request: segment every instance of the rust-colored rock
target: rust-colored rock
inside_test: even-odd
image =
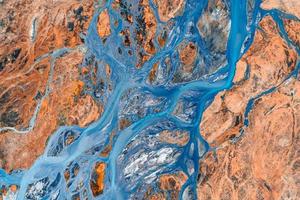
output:
[[[149,74],[148,79],[150,83],[154,83],[153,82],[155,79],[157,75],[157,71],[159,66],[159,63],[155,63],[152,68]]]
[[[121,118],[119,121],[119,130],[122,130],[130,126],[131,125],[131,121],[129,119],[125,118]]]
[[[138,1],[138,9],[134,10],[133,6],[129,3],[122,0],[116,0],[112,2],[112,8],[118,12],[122,16],[124,23],[128,23],[128,27],[126,27],[118,33],[123,37],[123,46],[134,48],[134,51],[128,49],[128,53],[131,57],[131,55],[135,54],[137,58],[135,65],[138,68],[142,67],[144,63],[148,61],[156,52],[156,48],[154,40],[155,40],[157,27],[157,21],[155,17],[154,13],[149,3],[149,0],[142,0]],[[135,30],[130,32],[129,27],[131,27]],[[119,50],[119,53],[122,54],[122,50]],[[136,12],[134,17],[133,12]],[[134,42],[135,46],[132,45]]]
[[[183,0],[175,0],[171,1],[167,0],[154,0],[154,2],[158,8],[158,10],[159,16],[161,21],[166,22],[170,20],[170,19],[175,17],[179,15],[182,11],[184,7],[185,3],[185,1]]]
[[[93,1],[83,1],[82,3],[73,0],[68,2],[64,1],[56,1],[53,6],[50,10],[44,9],[44,4],[42,9],[40,12],[40,16],[37,16],[32,20],[37,19],[36,40],[35,38],[34,48],[38,57],[44,54],[59,48],[68,47],[74,47],[82,43],[79,33],[81,32],[86,33],[91,17],[93,13]],[[48,6],[48,1],[46,1]]]
[[[204,113],[200,127],[201,134],[207,141],[211,146],[217,146],[228,140],[229,138],[234,137],[239,134],[239,129],[242,125],[242,111],[235,113],[229,110],[224,102],[224,94],[220,92],[215,98],[215,100],[209,108]],[[237,102],[235,109],[240,109],[242,101],[240,101],[241,97],[233,93],[229,93],[233,95],[229,97],[234,99],[230,99],[233,104]]]
[[[167,36],[166,32],[164,32],[158,36],[157,40],[158,42],[160,47],[164,47],[166,43],[167,37]]]
[[[294,78],[286,79],[291,71],[295,69],[297,57],[295,50],[289,48],[286,42],[280,37],[275,24],[271,17],[267,16],[260,23],[261,30],[257,31],[252,45],[249,50],[237,64],[236,76],[234,80],[235,85],[230,90],[219,93],[209,107],[204,113],[201,125],[201,133],[211,146],[217,148],[207,154],[200,164],[200,178],[198,184],[198,199],[228,199],[232,200],[257,199],[300,199],[299,170],[299,154],[298,147],[300,142],[299,119],[300,81]],[[244,115],[248,101],[275,86],[276,90],[255,100],[253,107],[248,117],[250,126],[244,126]],[[244,128],[244,133],[240,135],[240,128]],[[247,67],[250,72],[246,78]],[[291,22],[291,28],[295,30]]]
[[[150,4],[145,4],[144,12],[146,28],[146,37],[145,41],[144,48],[146,52],[147,53],[151,55],[155,54],[156,50],[153,43],[153,40],[155,36],[156,30],[156,19],[153,12],[152,11],[149,5]]]
[[[97,162],[99,163],[96,163],[94,171],[92,175],[92,179],[90,181],[90,185],[92,192],[94,196],[94,197],[98,196],[103,193],[104,187],[105,172],[106,164],[102,162]]]
[[[187,175],[181,171],[179,171],[173,174],[164,174],[159,177],[157,185],[158,185],[158,189],[153,190],[153,188],[149,188],[145,195],[144,199],[151,200],[158,200],[175,199],[179,199],[179,194],[182,188],[182,187],[187,180]]]
[[[2,129],[0,136],[0,150],[1,154],[0,167],[8,171],[15,169],[30,167],[38,156],[43,153],[47,139],[60,125],[78,124],[80,126],[85,126],[98,118],[104,109],[89,96],[82,93],[83,83],[80,79],[78,67],[84,57],[79,46],[84,42],[79,33],[85,34],[94,10],[93,1],[84,0],[79,2],[75,0],[65,1],[34,1],[22,0],[20,1],[6,1],[1,5],[0,16],[3,23],[0,33],[0,99],[1,103],[0,116],[0,128],[7,127],[11,129]],[[62,48],[68,48],[68,51],[55,60],[52,56],[54,51],[58,51]]]
[[[286,31],[288,36],[297,47],[300,48],[300,22],[298,21],[288,19],[284,19],[283,21],[284,23],[284,27]]]
[[[216,157],[211,151],[200,164],[200,168],[201,176],[198,187],[198,195],[199,199],[264,199],[299,199],[300,195],[299,191],[300,187],[298,178],[299,176],[299,152],[300,134],[299,117],[300,84],[300,80],[290,79],[280,86],[278,90],[259,99],[255,103],[254,107],[249,116],[249,126],[240,140],[235,143],[229,143],[221,145],[216,151]]]
[[[82,127],[83,127],[94,121],[99,118],[99,113],[103,113],[103,109],[102,105],[97,105],[97,103],[93,100],[91,96],[87,95],[86,95],[80,98],[79,98],[79,99],[71,110],[70,110],[67,122],[70,124],[77,124]]]
[[[180,191],[180,190],[182,186],[185,182],[187,180],[187,176],[182,172],[178,172],[177,174],[171,175],[168,174],[160,176],[159,182],[160,184],[160,189],[164,191]]]
[[[37,62],[31,66],[28,65],[22,69],[14,69],[13,65],[18,64],[23,61],[16,60],[16,63],[12,63],[12,65],[6,65],[2,72],[0,72],[0,105],[1,103],[0,112],[0,127],[14,127],[18,129],[25,129],[29,127],[29,123],[31,118],[34,114],[35,108],[45,93],[47,81],[49,76],[50,66],[50,61],[49,57]],[[23,56],[22,51],[19,56]]]
[[[176,144],[180,146],[184,146],[188,143],[189,139],[189,133],[186,131],[175,130],[173,131],[165,130],[160,133],[159,134],[159,138],[161,142],[169,143],[172,144]]]
[[[261,5],[261,9],[262,8],[266,10],[276,9],[280,10],[289,14],[295,15],[299,20],[300,18],[300,8],[299,10],[300,5],[300,1],[296,0],[263,0]]]
[[[1,27],[0,38],[0,55],[6,55],[6,53],[11,51],[11,47],[15,46],[22,49],[23,59],[22,65],[18,67],[24,67],[27,65],[32,65],[36,58],[50,52],[63,47],[74,47],[82,43],[79,33],[81,32],[85,33],[88,27],[94,9],[93,6],[93,1],[84,0],[80,2],[75,0],[65,1],[59,0],[50,2],[46,0],[37,1],[22,0],[18,1],[6,1],[1,5],[0,14],[0,18],[3,22],[3,27]]]
[[[110,135],[108,144],[107,144],[103,150],[101,151],[100,156],[103,157],[108,157],[108,156],[110,153],[111,152],[114,139],[115,135],[116,137],[116,133],[114,130]]]
[[[1,4],[0,15],[1,22],[0,41],[0,100],[2,104],[0,114],[1,121],[0,126],[5,127],[15,128],[22,131],[31,128],[30,120],[34,116],[42,98],[46,92],[46,85],[49,80],[50,62],[50,55],[53,51],[63,47],[74,47],[82,43],[79,33],[86,31],[89,22],[93,11],[93,2],[89,1],[84,1],[80,2],[73,0],[68,2],[60,1],[51,2],[43,0],[36,2],[25,0],[19,1],[6,1]]]
[[[59,116],[59,120],[62,119],[59,123],[61,125],[66,125],[77,124],[81,126],[85,126],[99,117],[99,113],[103,113],[103,109],[101,105],[97,105],[95,101],[91,97],[86,95],[82,95],[82,91],[84,83],[78,79],[80,79],[78,66],[79,66],[83,58],[83,54],[79,52],[75,52],[70,54],[56,60],[55,71],[52,84],[53,92],[49,96],[53,98],[51,103],[58,105],[58,107],[53,113],[54,116]],[[64,95],[57,95],[59,94],[66,94]]]
[[[180,192],[183,185],[186,182],[187,178],[186,174],[183,173],[183,172],[179,172],[175,174],[167,174],[160,176],[159,180],[159,184],[160,188],[164,194],[164,198],[170,197],[170,199],[179,199],[179,192]]]
[[[149,200],[166,200],[166,199],[162,193],[157,193],[159,194],[154,194],[148,197]]]
[[[67,183],[70,179],[70,173],[69,169],[68,169],[64,171],[64,177]]]
[[[9,170],[21,168],[26,168],[32,165],[36,158],[43,153],[46,143],[47,138],[56,130],[59,125],[68,125],[77,124],[81,126],[84,126],[99,118],[99,117],[103,110],[102,105],[97,105],[91,97],[81,94],[83,83],[79,79],[79,71],[78,66],[83,58],[83,54],[77,50],[76,51],[66,54],[62,57],[57,59],[54,65],[53,79],[50,85],[51,90],[49,94],[42,102],[40,110],[37,116],[33,130],[25,134],[21,134],[12,132],[5,132],[0,135],[0,149],[4,156],[0,163],[2,168]]]
[[[191,42],[189,43],[179,50],[179,55],[181,62],[183,70],[183,72],[188,73],[192,73],[194,64],[197,56],[197,46],[193,43]]]
[[[240,82],[227,92],[218,94],[210,107],[204,112],[200,127],[202,136],[213,146],[217,146],[231,138],[239,134],[239,130],[243,123],[244,114],[248,101],[265,91],[279,85],[295,67],[297,56],[296,52],[288,47],[287,43],[280,37],[275,24],[271,17],[267,16],[259,23],[263,31],[258,30],[253,43],[248,52],[240,60],[237,65],[237,76],[234,81]],[[250,68],[249,77],[247,80],[243,80],[245,75],[243,75],[247,66]]]
[[[1,4],[0,15],[1,22],[0,39],[0,71],[3,71],[13,73],[25,71],[35,64],[36,59],[43,55],[64,47],[68,47],[72,48],[83,43],[79,33],[86,33],[90,21],[93,13],[93,1],[84,0],[80,2],[76,0],[64,1],[60,0],[56,1],[51,1],[43,0],[37,1],[21,0],[19,1],[6,1]],[[13,49],[12,47],[17,47]]]
[[[110,19],[109,14],[107,9],[106,9],[100,13],[98,17],[98,22],[97,27],[98,35],[102,38],[104,38],[110,35],[111,33],[110,23]]]
[[[138,68],[142,66],[146,61],[150,59],[150,55],[153,55],[156,51],[155,47],[153,42],[155,37],[157,26],[157,24],[155,16],[149,4],[149,0],[141,0],[139,3],[140,6],[143,7],[143,22],[145,25],[145,29],[139,29],[137,32],[137,37],[136,35],[137,42],[141,44],[146,54],[140,53],[139,56],[139,60],[140,60],[137,66]],[[142,35],[146,34],[145,35],[145,36]]]
[[[121,16],[128,22],[131,24],[133,23],[133,17],[131,13],[127,12],[129,8],[129,7],[125,2],[124,4],[124,0],[114,0],[112,3],[112,8],[116,10],[119,10],[124,9],[122,10],[126,12],[120,12]]]
[[[247,70],[248,67],[246,62],[242,60],[237,63],[235,75],[233,81],[234,84],[238,84],[245,80],[246,76],[245,78]]]

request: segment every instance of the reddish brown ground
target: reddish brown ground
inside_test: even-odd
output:
[[[165,143],[176,144],[180,146],[184,146],[188,143],[190,138],[189,136],[189,132],[185,131],[175,130],[173,131],[165,130],[159,133],[159,139],[160,141]]]
[[[264,9],[269,10],[274,9],[278,9],[289,14],[291,14],[295,16],[299,19],[300,19],[300,8],[299,10],[300,5],[300,1],[298,0],[263,0],[261,6]]]
[[[123,37],[123,45],[130,48],[133,41],[137,43],[135,52],[138,58],[136,65],[137,68],[141,68],[145,62],[146,62],[156,53],[158,49],[164,47],[167,37],[168,28],[171,27],[171,23],[164,25],[160,25],[163,27],[162,30],[158,30],[157,26],[158,21],[155,16],[154,12],[149,3],[149,0],[140,0],[138,3],[139,11],[135,11],[136,16],[134,16],[133,11],[130,5],[131,3],[124,2],[123,0],[114,0],[112,4],[112,8],[119,13],[122,17],[129,25],[122,30],[118,33]],[[158,7],[160,17],[162,21],[166,22],[175,17],[181,12],[184,6],[184,1],[180,0],[172,1],[159,0],[154,2]],[[128,31],[130,26],[135,27],[133,32]],[[128,51],[128,55],[133,55],[133,51]],[[154,44],[156,39],[159,45]]]
[[[226,199],[230,200],[239,199],[300,199],[299,168],[300,118],[299,114],[300,90],[300,81],[293,78],[285,81],[286,76],[295,68],[297,53],[281,38],[272,19],[267,16],[260,23],[261,30],[257,31],[252,46],[239,62],[237,66],[236,76],[234,80],[235,86],[231,89],[218,94],[212,104],[204,113],[201,125],[201,133],[211,146],[216,148],[215,152],[208,153],[200,164],[201,175],[198,186],[198,199]],[[240,130],[243,126],[244,114],[247,103],[250,99],[273,87],[279,87],[275,91],[256,100],[249,116],[249,126],[244,128],[246,132],[235,142],[230,140],[240,135]],[[249,78],[245,80],[245,73],[248,66],[250,70]],[[290,24],[292,30],[298,29],[291,24]]]
[[[300,117],[299,113],[300,109],[300,80],[291,79],[279,87],[278,91],[263,97],[256,101],[253,109],[250,115],[250,124],[241,139],[236,143],[223,143],[216,151],[216,157],[212,152],[208,154],[202,162],[200,170],[202,174],[198,187],[198,195],[199,199],[237,199],[241,200],[248,199],[299,199],[300,195],[300,186],[299,182],[300,168],[299,152],[300,136]]]
[[[283,21],[284,23],[284,27],[288,35],[288,36],[297,47],[300,48],[300,22],[298,21],[288,19],[284,19]]]
[[[179,56],[181,61],[182,67],[183,72],[186,73],[192,73],[195,62],[197,55],[197,47],[194,43],[190,42],[189,43],[180,48],[179,49]]]
[[[157,21],[151,8],[148,0],[141,0],[139,3],[142,8],[143,6],[143,22],[145,25],[145,30],[137,31],[137,35],[136,39],[138,43],[142,44],[141,46],[144,50],[146,54],[140,54],[139,63],[138,62],[137,66],[139,69],[145,62],[149,60],[152,55],[155,54],[156,50],[153,41],[154,40],[157,27]],[[142,35],[145,33],[145,36]]]
[[[129,119],[125,118],[121,118],[119,121],[119,130],[123,130],[131,125],[132,123]]]
[[[271,17],[266,16],[260,24],[262,31],[257,31],[254,41],[248,52],[240,60],[237,65],[237,77],[235,78],[236,84],[233,88],[225,92],[219,93],[210,107],[204,112],[201,125],[200,124],[201,133],[208,142],[213,146],[218,146],[232,137],[239,134],[239,130],[243,122],[243,117],[247,104],[250,99],[275,86],[278,86],[296,66],[297,55],[295,51],[289,48],[285,41],[280,37],[275,24]],[[245,72],[247,65],[250,69],[249,79],[244,80]]]
[[[109,14],[107,9],[103,11],[99,14],[98,19],[98,24],[97,28],[98,34],[101,38],[104,38],[110,35],[111,33],[110,23],[110,19]]]
[[[184,7],[185,3],[185,1],[183,0],[171,0],[173,1],[165,0],[154,0],[155,5],[158,7],[158,11],[159,15],[161,21],[166,22],[170,20],[170,19],[175,17],[181,13]]]
[[[34,112],[34,109],[37,105],[37,101],[41,98],[38,98],[38,94],[43,95],[45,91],[50,69],[50,60],[48,56],[46,58],[36,63],[31,66],[27,65],[22,69],[17,69],[17,66],[20,66],[22,61],[17,60],[15,63],[11,63],[6,65],[2,72],[0,72],[0,105],[1,103],[0,112],[0,127],[15,127],[18,129],[24,129],[29,126],[29,122]],[[22,52],[20,56],[22,56]]]
[[[1,4],[0,17],[3,23],[0,32],[0,99],[1,103],[0,114],[0,127],[13,127],[19,130],[27,128],[37,105],[46,92],[46,84],[49,78],[51,55],[46,55],[43,59],[36,61],[38,57],[52,52],[63,47],[74,48],[70,52],[55,60],[53,74],[53,79],[50,85],[50,93],[42,102],[33,130],[23,134],[8,131],[0,133],[0,167],[8,171],[15,169],[30,167],[38,156],[43,153],[48,137],[61,125],[77,124],[83,127],[99,118],[103,110],[102,106],[97,104],[91,97],[82,94],[83,83],[80,79],[80,74],[78,67],[83,58],[83,52],[76,48],[83,43],[78,33],[85,33],[87,29],[93,13],[93,1],[84,0],[80,2],[76,0],[64,1],[48,1],[44,0],[38,1],[22,0],[20,1],[5,1]],[[32,28],[35,23],[36,35]]]
[[[97,163],[96,163],[95,167],[90,184],[92,192],[95,197],[103,193],[104,188],[105,170],[106,166],[105,163],[101,162]]]
[[[1,166],[7,170],[29,167],[44,150],[47,138],[61,125],[66,125],[77,124],[81,126],[85,126],[98,118],[103,110],[102,106],[97,104],[90,96],[82,95],[83,82],[79,80],[78,66],[81,62],[83,55],[80,51],[75,51],[65,55],[63,57],[56,60],[54,73],[53,76],[53,81],[51,85],[52,90],[49,95],[42,103],[40,111],[37,117],[34,129],[28,133],[22,134],[11,132],[3,132],[0,136],[0,144],[2,155]]]
[[[158,190],[154,191],[150,188],[148,190],[146,194],[145,195],[144,199],[150,200],[154,200],[179,199],[179,194],[181,190],[184,183],[186,182],[187,178],[186,174],[185,174],[181,171],[178,172],[173,174],[164,174],[160,176],[157,185],[158,183]]]
[[[155,36],[157,28],[157,21],[155,17],[154,13],[149,4],[149,0],[140,0],[138,3],[140,15],[138,17],[134,17],[131,10],[130,6],[124,6],[128,5],[122,1],[124,0],[115,0],[112,4],[113,9],[119,12],[123,19],[128,22],[130,26],[134,26],[135,30],[134,33],[130,33],[127,27],[120,31],[120,35],[123,36],[123,42],[124,46],[131,47],[132,42],[131,39],[133,38],[137,43],[137,47],[136,52],[138,59],[136,66],[138,68],[142,67],[142,65],[152,57],[156,50],[154,43]],[[133,25],[135,21],[136,25]],[[132,52],[129,54],[132,55]]]
[[[114,130],[110,135],[108,143],[105,147],[101,152],[100,155],[102,157],[108,157],[112,149],[113,142],[116,135],[116,133]]]
[[[150,71],[148,78],[149,82],[151,83],[156,79],[158,67],[159,67],[159,63],[155,63]]]
[[[262,31],[257,31],[254,42],[248,53],[239,61],[234,81],[236,85],[230,90],[217,95],[214,102],[205,112],[200,126],[202,136],[214,147],[218,147],[214,153],[209,153],[201,163],[201,175],[198,188],[198,198],[203,199],[300,199],[299,170],[299,146],[300,118],[299,114],[300,90],[299,80],[293,79],[283,82],[286,77],[295,67],[297,55],[278,34],[275,24],[270,17],[266,17],[260,24]],[[46,56],[40,61],[35,61],[38,57],[63,47],[73,48],[83,43],[78,33],[86,32],[93,10],[93,1],[84,0],[80,2],[75,0],[64,1],[30,0],[20,0],[18,1],[5,1],[1,4],[0,18],[4,25],[0,27],[0,127],[11,126],[17,129],[26,128],[32,116],[40,95],[44,95],[50,69],[50,56]],[[83,82],[79,80],[78,66],[81,62],[83,55],[81,51],[76,49],[56,60],[50,94],[43,102],[34,129],[25,135],[7,131],[0,133],[0,167],[9,170],[29,167],[44,150],[47,138],[62,124],[76,124],[84,126],[97,119],[102,113],[102,106],[96,104],[90,96],[82,95]],[[156,20],[147,0],[143,0],[139,3],[144,7],[143,18],[146,28],[146,37],[138,38],[148,55],[141,55],[141,63],[145,62],[156,50],[152,42],[156,28]],[[159,193],[149,195],[151,199],[165,199],[167,192],[176,197],[186,179],[186,175],[179,173],[160,176]],[[279,87],[276,91],[257,100],[249,116],[249,127],[245,128],[245,134],[235,144],[229,140],[239,134],[246,105],[249,99],[274,86]],[[173,1],[155,0],[159,10],[160,19],[165,22],[178,15],[184,6],[182,0]],[[299,18],[299,0],[264,0],[261,7],[265,9],[278,8]],[[90,183],[95,196],[101,194],[104,187],[105,163],[97,163],[95,169],[95,179]],[[299,22],[284,20],[288,35],[299,47]],[[110,33],[108,16],[105,12],[99,16],[100,37],[106,37]],[[186,143],[187,138],[180,138],[175,142],[182,145]],[[250,67],[250,76],[246,81],[245,76],[246,68]],[[36,26],[36,35],[31,27],[34,21]],[[161,36],[160,44],[164,47],[165,39]],[[169,137],[169,133],[163,133],[163,140]],[[132,23],[132,16],[126,16],[127,20]],[[108,144],[108,150],[104,152],[104,156],[108,155],[110,146]],[[15,185],[9,190],[16,191]],[[69,178],[67,172],[64,177]]]

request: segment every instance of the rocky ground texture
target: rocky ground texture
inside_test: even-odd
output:
[[[300,80],[299,66],[300,38],[300,0],[262,0],[259,6],[260,15],[254,20],[257,26],[249,47],[237,62],[232,87],[219,92],[203,112],[198,115],[201,105],[197,100],[204,98],[209,91],[218,88],[214,83],[214,73],[230,66],[230,33],[233,21],[231,17],[234,0],[208,0],[202,8],[197,1],[179,0],[98,1],[90,0],[0,0],[0,170],[0,183],[6,182],[4,172],[10,177],[24,176],[21,184],[0,185],[0,199],[16,199],[16,194],[21,193],[23,199],[48,199],[57,195],[61,198],[80,199],[106,198],[111,199],[122,196],[133,199],[163,200],[168,199],[234,200],[277,199],[300,200]],[[247,5],[251,11],[259,1],[248,0]],[[201,15],[193,10],[195,5],[202,9]],[[222,81],[222,72],[218,79]]]
[[[300,120],[299,113],[300,82],[299,78],[289,77],[298,65],[299,56],[296,51],[299,47],[299,30],[300,24],[297,19],[293,20],[283,18],[284,26],[288,36],[293,43],[294,47],[283,38],[279,32],[279,28],[271,16],[265,16],[259,24],[260,29],[256,31],[253,43],[248,51],[237,64],[233,87],[229,90],[218,93],[213,102],[204,113],[200,127],[202,136],[213,148],[201,162],[198,189],[198,195],[199,199],[286,199],[300,199],[299,139],[300,135],[299,124]],[[300,1],[278,1],[266,0],[260,5],[264,10],[276,9],[299,18],[299,13],[296,8]]]
[[[103,110],[102,105],[96,103],[90,96],[83,93],[84,84],[81,80],[79,67],[84,56],[83,40],[80,35],[86,32],[94,10],[93,1],[57,1],[49,3],[49,1],[35,1],[26,0],[22,1],[5,1],[0,4],[0,84],[0,150],[1,156],[0,167],[8,171],[30,167],[39,155],[43,153],[48,138],[60,125],[78,125],[83,127],[99,118]]]

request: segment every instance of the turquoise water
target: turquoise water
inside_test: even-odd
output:
[[[221,52],[214,48],[213,40],[200,34],[197,27],[198,21],[208,4],[207,0],[187,0],[182,15],[172,19],[172,25],[158,21],[158,32],[164,28],[168,29],[168,39],[165,46],[161,48],[139,69],[135,67],[137,55],[130,56],[126,53],[130,50],[135,53],[138,45],[133,41],[132,48],[125,47],[122,43],[122,39],[119,33],[122,28],[128,27],[133,34],[136,27],[130,26],[111,6],[110,0],[95,13],[85,39],[85,45],[87,49],[86,57],[82,65],[91,64],[97,67],[98,71],[97,78],[103,80],[94,86],[87,77],[83,79],[91,90],[87,91],[97,101],[103,104],[105,109],[100,119],[84,128],[75,126],[61,127],[51,136],[43,155],[39,157],[32,167],[25,171],[16,171],[10,174],[0,171],[0,183],[8,185],[13,184],[21,185],[17,199],[71,199],[78,196],[82,198],[93,199],[89,184],[90,179],[95,163],[100,161],[107,164],[104,193],[96,198],[101,199],[142,199],[147,186],[154,186],[155,178],[162,174],[175,172],[181,170],[189,176],[180,193],[180,199],[197,199],[196,194],[197,178],[199,174],[199,161],[210,148],[199,132],[199,125],[203,111],[207,108],[217,93],[223,90],[231,88],[237,61],[248,49],[252,42],[257,25],[261,17],[267,13],[259,9],[260,1],[251,0],[245,1],[235,0],[225,1],[226,11],[228,15],[229,30],[227,40],[217,41],[224,43],[227,51]],[[177,50],[181,43],[186,41],[193,41],[198,47],[198,56],[192,76],[188,77],[181,77],[179,59]],[[98,36],[96,26],[99,13],[104,9],[108,9],[112,19],[118,21],[118,27],[112,27],[112,35],[104,42]],[[155,135],[163,130],[183,130],[188,132],[190,136],[189,142],[182,147],[176,145],[159,142]],[[153,64],[159,62],[160,78],[149,84],[148,76]],[[108,157],[100,157],[99,154],[109,142],[110,134],[116,133],[111,152]],[[63,176],[65,169],[79,169],[78,175],[71,178],[67,184]],[[123,130],[118,127],[119,120],[124,117],[131,120],[132,124]],[[110,79],[104,76],[105,72],[104,63],[110,64],[112,73]],[[74,142],[68,146],[64,145],[66,137],[71,135],[75,138]],[[270,11],[276,22],[280,22],[280,13]],[[131,1],[133,13],[138,13],[137,1]],[[155,11],[155,17],[159,19],[155,6],[150,0],[150,4]],[[245,116],[250,112],[253,100],[250,101]],[[167,58],[171,64],[167,65]]]

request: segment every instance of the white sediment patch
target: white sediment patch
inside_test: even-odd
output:
[[[37,23],[37,19],[35,16],[32,21],[30,30],[29,31],[29,36],[31,41],[34,42],[36,37]]]

